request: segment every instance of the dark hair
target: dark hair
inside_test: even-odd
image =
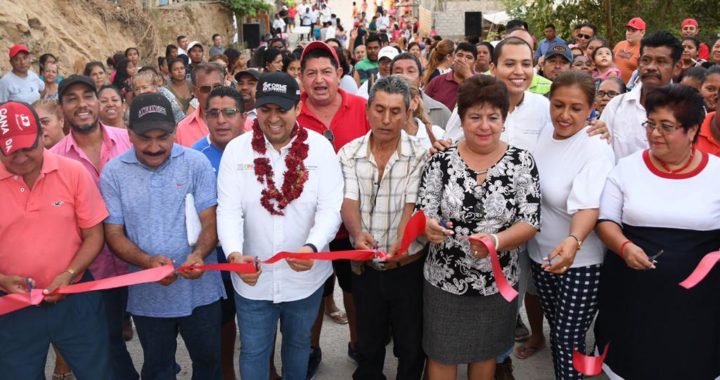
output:
[[[290,64],[295,61],[299,61],[301,56],[290,52],[284,52],[283,55],[283,65],[282,70],[283,72],[287,72],[287,70]]]
[[[270,63],[275,60],[275,58],[283,53],[280,50],[270,47],[264,52],[263,59],[263,63],[262,67],[264,68]]]
[[[389,43],[389,38],[387,34],[385,33],[380,33],[379,36],[380,43],[381,45]]]
[[[603,37],[598,35],[594,36],[593,36],[588,43],[588,45],[592,42],[596,40],[601,42],[602,43],[601,47],[604,46],[608,46],[607,40]]]
[[[707,69],[706,73],[706,77],[707,77],[711,75],[720,74],[720,65],[714,65]]]
[[[487,104],[500,109],[504,121],[507,116],[509,108],[509,100],[506,85],[501,81],[493,77],[481,74],[473,76],[465,80],[460,86],[458,90],[458,99],[457,104],[458,110],[461,120],[463,120],[469,108],[479,104]]]
[[[467,42],[461,42],[456,45],[456,47],[454,53],[456,53],[459,51],[463,51],[471,53],[473,55],[473,59],[477,59],[477,49],[474,44],[471,44]]]
[[[56,56],[50,53],[43,53],[39,58],[39,71],[41,75],[44,71],[44,67],[49,58],[50,58],[54,59],[57,63],[58,60]]]
[[[202,73],[208,75],[214,72],[218,73],[221,78],[224,78],[224,73],[222,67],[216,64],[212,63],[201,63],[194,67],[191,73],[191,81],[193,85],[197,85],[197,77],[198,73]]]
[[[221,36],[217,33],[216,33],[212,35],[211,40],[215,41],[214,40],[215,38]]]
[[[212,89],[207,98],[205,106],[205,110],[209,109],[209,103],[212,98],[219,97],[229,97],[234,99],[236,107],[242,112],[245,112],[244,107],[244,103],[242,98],[238,91],[234,87],[228,86],[220,86]]]
[[[556,29],[555,25],[553,23],[549,23],[544,26],[544,29],[550,28],[554,30]]]
[[[705,102],[703,97],[695,88],[680,84],[671,84],[652,89],[646,94],[645,106],[648,117],[659,108],[666,107],[670,109],[675,117],[680,123],[686,134],[691,127],[701,125],[705,116]],[[694,136],[693,143],[697,140],[699,133]]]
[[[377,34],[371,33],[366,39],[365,44],[366,46],[370,44],[372,42],[376,42],[380,45],[382,45],[382,43],[380,38]]]
[[[337,44],[337,46],[341,46],[342,48],[343,44],[336,38],[329,38],[325,40],[325,43],[328,44],[329,42],[333,42]]]
[[[85,65],[84,72],[83,70],[83,75],[88,76],[90,76],[92,71],[95,67],[99,67],[103,69],[103,71],[106,71],[105,67],[101,62],[97,61],[91,61]]]
[[[417,46],[419,47],[419,44],[417,42],[413,41],[411,41],[407,46],[407,51],[409,52],[412,47]]]
[[[559,88],[575,86],[579,87],[586,97],[588,106],[592,107],[595,97],[596,87],[593,78],[587,73],[574,70],[568,70],[561,73],[553,80],[549,94],[549,98],[552,99],[553,95]]]
[[[517,37],[508,37],[499,42],[495,47],[492,56],[492,63],[497,66],[499,57],[501,56],[503,48],[507,45],[521,46],[525,46],[529,48],[531,58],[532,60],[532,54],[533,50],[531,46],[527,44],[527,42]]]
[[[476,45],[476,49],[480,46],[484,46],[488,48],[489,54],[491,58],[491,60],[495,49],[495,48],[491,43],[487,41],[483,41]]]
[[[129,52],[134,50],[138,55],[138,56],[140,55],[139,50],[135,47],[130,47],[125,50],[124,55],[126,57],[128,57]]]
[[[338,63],[335,59],[330,52],[323,49],[315,49],[304,55],[303,59],[301,62],[301,72],[304,72],[305,68],[306,62],[311,59],[324,57],[329,59],[333,67],[336,69],[339,67]]]
[[[177,46],[173,44],[169,44],[168,46],[167,44],[165,51],[165,55],[166,57],[170,57],[171,55],[171,51],[174,50],[178,50],[178,48]]]
[[[627,92],[627,88],[625,83],[622,79],[621,77],[608,77],[601,82],[600,85],[602,85],[602,83],[610,81],[613,82],[618,85],[619,89],[619,91],[618,92],[622,94],[623,93]]]
[[[164,65],[162,64],[167,64],[167,58],[163,56],[158,56],[157,60],[158,68],[160,68]]]
[[[707,75],[707,69],[701,66],[693,67],[684,70],[684,71],[679,79],[680,82],[686,78],[691,78],[703,83]]]
[[[98,98],[100,94],[103,90],[109,89],[115,92],[121,98],[121,102],[125,104],[125,99],[121,91],[118,87],[115,86],[110,84],[108,84],[101,86],[98,90],[97,94]]]
[[[149,65],[145,65],[138,69],[138,73],[146,72],[150,72],[159,77],[160,77],[160,74],[158,70],[153,66]]]
[[[695,46],[696,50],[699,50],[701,45],[701,41],[697,38],[693,36],[687,36],[683,38],[682,37],[681,44],[686,40],[692,41]]]
[[[184,60],[179,57],[175,58],[169,58],[167,64],[168,62],[168,68],[171,72],[172,70],[173,65],[179,62],[180,63],[185,67],[186,66]]]
[[[612,48],[608,46],[602,45],[604,46],[597,47],[593,52],[591,58],[591,62],[595,63],[595,58],[597,54],[600,49],[605,48],[609,50],[612,58],[614,56]]]
[[[127,71],[127,67],[131,62],[126,58],[122,58],[116,65],[116,73],[112,84],[117,87],[122,89],[126,87],[126,81],[130,77]]]
[[[521,28],[527,31],[529,31],[529,27],[527,22],[523,20],[518,19],[514,19],[509,21],[506,23],[506,30],[516,29],[517,28]]]
[[[176,43],[177,42],[179,43],[181,39],[187,38],[187,36],[183,35],[178,35],[176,39]]]
[[[587,22],[583,22],[585,23],[581,23],[577,29],[581,29],[583,27],[589,27],[593,32],[593,34],[594,36],[597,32],[597,28],[594,24]]]
[[[241,55],[241,54],[237,49],[231,48],[229,48],[224,50],[224,54],[228,59],[228,70],[230,71],[234,70],[234,68],[237,62]]]
[[[283,48],[287,46],[284,39],[280,37],[273,37],[275,38],[271,38],[268,42],[268,46],[273,46],[271,45],[276,42],[280,42],[283,44]]]
[[[408,52],[403,53],[399,54],[391,61],[390,69],[390,73],[393,73],[394,63],[400,60],[412,60],[416,64],[420,78],[422,78],[423,69],[420,60],[414,55]]]
[[[336,47],[330,47],[335,49],[336,54],[338,57],[340,69],[341,67],[343,71],[343,76],[348,75],[350,75],[350,67],[344,52],[342,48]]]
[[[661,47],[667,47],[671,49],[671,59],[674,65],[680,60],[683,50],[682,44],[674,35],[669,32],[664,30],[661,30],[645,36],[641,41],[640,52],[641,57],[645,48],[650,47],[654,48]]]

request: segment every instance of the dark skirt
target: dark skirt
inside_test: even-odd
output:
[[[677,285],[690,274],[704,255],[720,247],[720,231],[693,231],[662,228],[636,227],[624,225],[623,231],[628,239],[642,248],[650,257],[663,249],[654,270],[639,271],[629,268],[619,256],[612,252],[607,252],[601,276],[599,298],[599,312],[595,328],[598,346],[601,350],[609,342],[610,346],[605,363],[618,375],[626,379],[638,380],[689,379],[713,379],[720,374],[720,271],[717,267],[699,285],[688,290]]]
[[[507,302],[500,294],[488,296],[462,296],[449,293],[438,288],[425,281],[423,300],[423,348],[430,359],[446,364],[462,364],[482,361],[495,358],[512,347],[514,343],[513,336],[518,311],[517,298],[511,302]]]

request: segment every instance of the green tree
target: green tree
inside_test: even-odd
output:
[[[232,11],[235,13],[239,21],[245,16],[255,16],[259,10],[269,11],[273,9],[272,5],[267,3],[262,0],[227,0],[228,3]]]

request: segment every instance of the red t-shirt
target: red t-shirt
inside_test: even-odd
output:
[[[698,138],[695,144],[695,148],[703,152],[717,156],[720,156],[720,145],[713,137],[711,131],[711,127],[712,121],[716,114],[716,112],[712,112],[707,114],[702,124],[700,129]]]
[[[329,128],[332,132],[334,137],[332,142],[336,152],[340,150],[345,144],[359,137],[363,136],[371,129],[366,114],[366,101],[364,98],[348,93],[341,89],[337,89],[342,99],[342,104],[335,114],[331,122],[330,126],[326,126],[323,122],[309,111],[306,106],[308,95],[304,91],[301,97],[303,104],[297,120],[300,125],[323,135]]]
[[[710,51],[708,46],[704,43],[701,43],[700,47],[698,51],[698,56],[699,58],[707,61],[709,59],[709,55]]]

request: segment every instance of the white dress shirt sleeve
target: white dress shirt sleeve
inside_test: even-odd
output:
[[[220,165],[217,184],[218,188],[217,229],[218,237],[226,257],[234,252],[238,252],[242,253],[244,238],[243,234],[244,228],[244,218],[242,204],[243,182],[238,171],[238,150],[242,146],[231,142],[225,149]]]

